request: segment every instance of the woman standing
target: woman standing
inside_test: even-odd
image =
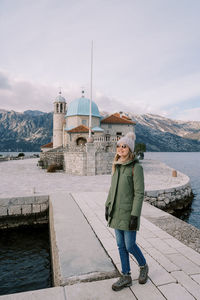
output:
[[[137,261],[140,268],[139,281],[140,285],[146,283],[148,276],[148,266],[144,257],[140,249],[136,243],[136,231],[139,230],[140,224],[140,218],[144,194],[144,182],[143,169],[138,160],[133,154],[135,145],[135,135],[133,132],[129,132],[117,142],[117,152],[113,164],[112,178],[111,185],[105,207],[105,216],[109,226],[110,227],[115,229],[115,234],[121,262],[122,271],[122,275],[117,282],[112,285],[113,290],[118,291],[128,286],[132,286],[132,280],[130,270],[129,252],[133,255]]]

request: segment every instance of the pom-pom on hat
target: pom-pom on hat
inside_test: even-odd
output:
[[[130,149],[132,153],[134,152],[135,144],[135,142],[136,136],[134,132],[129,132],[117,142],[117,145],[124,144],[126,144]]]

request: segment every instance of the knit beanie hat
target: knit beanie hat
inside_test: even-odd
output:
[[[134,132],[128,132],[126,135],[119,140],[118,139],[117,145],[124,144],[128,145],[128,146],[133,154],[135,146],[135,142],[136,136]]]

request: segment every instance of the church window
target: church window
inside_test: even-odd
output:
[[[60,107],[60,112],[63,112],[63,104],[61,102]]]
[[[78,146],[82,146],[86,144],[87,142],[86,138],[82,137],[81,137],[77,139],[76,142]]]
[[[59,104],[57,102],[56,107],[56,112],[59,113]]]

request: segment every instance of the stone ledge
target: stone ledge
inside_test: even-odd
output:
[[[187,246],[200,253],[200,230],[197,228],[181,220],[174,216],[155,207],[150,205],[150,204],[145,202],[143,205],[142,211],[142,215],[148,220],[152,223],[166,232]]]
[[[57,193],[50,195],[50,219],[51,239],[51,243],[53,263],[54,285],[56,286],[73,284],[77,282],[88,281],[110,278],[118,276],[118,272],[112,263],[93,231],[71,195],[68,193]]]
[[[36,196],[18,197],[10,198],[6,198],[0,199],[0,229],[4,229],[8,228],[36,224],[47,223],[48,221],[49,200],[49,196],[45,195]]]

